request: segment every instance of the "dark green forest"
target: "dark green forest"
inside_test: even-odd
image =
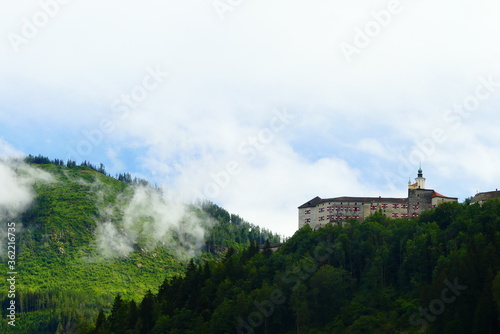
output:
[[[38,182],[34,185],[35,199],[31,207],[15,220],[19,230],[17,248],[17,262],[16,301],[17,319],[15,328],[2,324],[0,332],[25,333],[30,334],[77,333],[81,324],[95,321],[101,308],[106,313],[110,313],[114,298],[118,293],[129,301],[134,300],[140,301],[149,290],[156,293],[164,279],[184,275],[188,264],[187,259],[179,259],[174,249],[160,246],[149,250],[140,239],[133,244],[133,250],[127,257],[113,258],[104,258],[100,255],[95,243],[96,229],[100,221],[110,220],[120,229],[124,213],[119,208],[127,203],[137,187],[147,187],[152,193],[161,191],[143,180],[124,173],[112,177],[107,174],[103,165],[97,167],[86,161],[78,165],[73,161],[52,160],[42,156],[28,156],[25,162],[53,175],[54,181],[49,183]],[[210,260],[219,261],[230,248],[241,252],[252,243],[279,242],[280,236],[245,221],[237,215],[232,214],[213,203],[205,202],[198,205],[191,205],[186,209],[204,226],[206,233],[204,242],[192,260],[198,264]],[[2,317],[5,321],[9,302],[6,270],[1,270],[0,275],[0,298],[2,310]],[[0,264],[7,269],[6,259],[2,259]],[[140,217],[146,222],[150,222],[151,217]],[[173,231],[177,237],[182,238],[179,231]],[[0,219],[3,227],[8,222]]]
[[[374,214],[362,223],[351,221],[342,226],[330,226],[314,231],[307,226],[297,232],[274,254],[268,245],[260,250],[255,242],[241,252],[230,248],[221,261],[190,262],[184,274],[166,278],[156,292],[148,291],[139,302],[116,295],[110,311],[101,311],[93,324],[81,324],[82,332],[87,334],[132,333],[176,334],[201,333],[223,334],[230,333],[307,333],[311,334],[330,333],[499,333],[500,287],[500,199],[492,199],[482,206],[456,203],[445,203],[413,220],[387,218],[381,213]]]

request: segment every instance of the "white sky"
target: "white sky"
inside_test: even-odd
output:
[[[499,119],[500,87],[499,2],[494,0],[384,1],[261,0],[121,1],[41,0],[3,3],[0,18],[0,153],[19,152],[105,163],[111,173],[131,171],[165,185],[189,201],[196,192],[252,222],[289,236],[297,227],[297,207],[313,197],[354,196],[405,196],[408,177],[414,178],[421,160],[428,186],[448,196],[469,197],[477,191],[500,189]],[[159,84],[147,76],[154,70],[169,73]],[[120,102],[121,96],[134,92],[133,109]],[[114,126],[101,137],[103,120]],[[275,119],[277,113],[292,115],[282,123]],[[452,106],[466,103],[466,109],[459,114]],[[214,187],[213,176],[218,174],[220,186]],[[348,60],[341,48],[353,52]],[[369,37],[358,34],[368,28]],[[84,133],[94,135],[92,144]],[[143,82],[152,90],[144,91]]]

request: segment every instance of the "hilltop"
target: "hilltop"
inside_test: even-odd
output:
[[[105,172],[104,166],[97,167],[87,162],[78,165],[74,162],[29,156],[25,160],[11,163],[10,168],[21,181],[36,174],[44,175],[43,181],[36,177],[32,183],[33,200],[23,212],[12,219],[2,218],[3,226],[9,221],[15,221],[18,229],[17,260],[17,270],[19,277],[16,296],[18,319],[17,333],[52,333],[71,329],[77,321],[96,317],[98,309],[110,307],[114,296],[118,293],[128,299],[136,299],[150,290],[154,292],[164,279],[183,274],[188,260],[193,259],[196,263],[207,259],[218,260],[229,248],[244,249],[252,243],[279,242],[279,236],[251,224],[210,202],[194,205],[189,205],[172,201],[163,194],[162,190],[149,184],[146,180],[134,179],[127,173],[112,177]],[[4,306],[9,302],[5,292],[9,289],[2,289],[0,293]],[[1,281],[6,282],[5,276],[0,276]],[[4,317],[6,307],[2,307]],[[2,263],[7,261],[3,256]]]

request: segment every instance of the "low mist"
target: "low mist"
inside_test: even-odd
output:
[[[187,260],[199,254],[204,244],[208,228],[212,225],[212,221],[209,217],[193,207],[177,201],[172,196],[168,196],[161,190],[148,186],[134,186],[131,193],[120,195],[115,205],[99,205],[99,216],[95,233],[95,240],[99,255],[107,259],[128,257],[135,248],[144,251],[152,251],[158,247],[165,247],[180,260]],[[106,198],[102,193],[97,197]]]
[[[6,254],[7,223],[12,221],[16,223],[16,237],[22,228],[21,222],[16,221],[17,217],[27,209],[32,203],[35,197],[33,186],[37,183],[46,183],[53,182],[54,178],[48,173],[38,168],[29,166],[20,159],[0,159],[0,223],[1,227],[0,232],[0,258],[3,259]]]

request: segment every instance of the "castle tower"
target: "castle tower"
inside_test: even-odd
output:
[[[420,167],[418,171],[417,178],[415,180],[417,184],[417,189],[425,189],[425,183],[426,179],[423,176],[423,174],[421,166]]]
[[[409,180],[408,184],[408,189],[425,189],[425,183],[426,179],[423,176],[423,174],[421,166],[420,167],[418,171],[417,178],[415,178],[415,183],[412,184]]]

